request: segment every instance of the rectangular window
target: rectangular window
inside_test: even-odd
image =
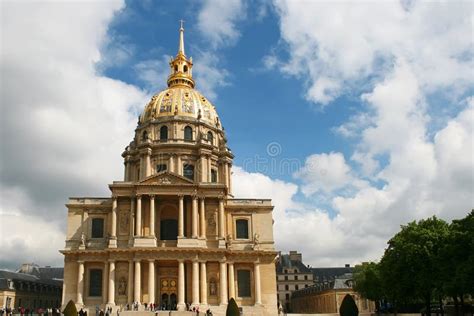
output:
[[[238,296],[241,297],[251,297],[251,290],[250,275],[250,271],[248,270],[238,270],[237,272],[238,286]]]
[[[103,238],[104,236],[104,219],[102,218],[93,218],[92,221],[92,232],[91,237],[94,238]]]
[[[237,220],[236,221],[236,238],[239,239],[248,239],[249,234],[248,231],[248,220],[243,219],[239,219]]]
[[[217,171],[214,169],[212,169],[211,172],[211,181],[212,183],[216,183],[218,182],[217,177]]]
[[[89,296],[94,297],[100,297],[102,294],[102,270],[100,269],[91,269],[89,273]]]
[[[167,170],[167,165],[165,164],[158,164],[156,168],[156,172],[159,173]]]

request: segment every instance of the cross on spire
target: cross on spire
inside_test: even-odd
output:
[[[184,29],[183,25],[185,21],[181,19],[180,21],[179,19],[180,24],[180,28],[183,29]]]

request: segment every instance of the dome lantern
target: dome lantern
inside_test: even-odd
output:
[[[184,43],[184,33],[183,20],[181,20],[181,25],[180,29],[179,42],[178,52],[174,59],[171,60],[169,64],[170,66],[170,74],[167,81],[168,87],[179,86],[183,86],[187,87],[194,88],[195,83],[192,77],[192,68],[193,64],[192,62],[192,58],[187,58],[185,54]]]

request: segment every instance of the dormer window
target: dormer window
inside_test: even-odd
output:
[[[185,64],[183,68],[184,73],[187,73],[188,72],[188,68]]]
[[[176,64],[174,67],[174,71],[177,72],[178,72],[178,67]]]

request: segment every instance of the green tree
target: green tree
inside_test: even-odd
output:
[[[339,312],[340,312],[340,316],[358,316],[359,313],[358,308],[352,296],[348,294],[344,297],[344,298],[341,304]]]
[[[386,292],[388,298],[395,302],[401,302],[408,303],[413,301],[413,299],[421,299],[426,305],[426,313],[429,315],[431,311],[430,305],[434,294],[442,292],[442,271],[439,262],[441,252],[448,238],[449,232],[449,228],[446,222],[435,217],[417,222],[412,222],[407,225],[402,227],[401,231],[388,241],[388,245],[380,264],[380,269],[383,286]]]
[[[454,300],[456,307],[456,315],[458,312],[458,302],[463,303],[463,297],[467,294],[474,295],[474,211],[471,211],[465,218],[458,220],[453,220],[449,228],[449,233],[447,241],[442,250],[439,262],[442,270],[443,291]]]
[[[76,307],[73,301],[71,299],[67,304],[63,312],[64,316],[77,316],[78,314]]]
[[[235,302],[234,298],[231,298],[228,303],[226,311],[226,316],[239,316],[240,314],[237,303]]]
[[[370,262],[368,263],[364,263],[355,267],[354,275],[354,279],[355,283],[354,288],[359,294],[365,298],[370,300],[375,301],[378,311],[380,301],[384,296],[381,278],[378,264],[374,262]]]

